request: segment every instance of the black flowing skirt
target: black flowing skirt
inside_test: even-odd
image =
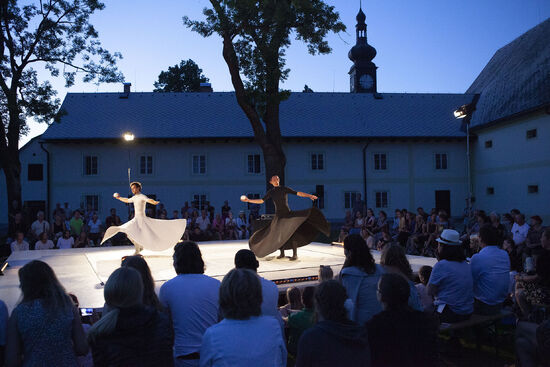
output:
[[[330,225],[325,218],[321,211],[318,208],[314,207],[309,209],[297,211],[291,211],[287,214],[283,215],[276,215],[271,222],[270,225],[256,231],[251,237],[249,241],[250,249],[254,252],[257,257],[264,257],[280,249],[289,249],[304,246],[315,240],[320,232],[330,237]]]

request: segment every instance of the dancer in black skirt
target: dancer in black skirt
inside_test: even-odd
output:
[[[321,211],[315,207],[309,209],[297,211],[291,211],[288,205],[287,194],[293,194],[302,197],[307,197],[313,201],[317,199],[317,196],[302,192],[297,192],[289,188],[280,186],[280,180],[278,176],[273,176],[269,182],[274,187],[266,193],[263,199],[249,199],[245,196],[241,196],[241,201],[256,204],[262,204],[268,199],[272,199],[275,206],[275,216],[269,226],[263,228],[255,232],[251,237],[248,244],[257,257],[263,257],[279,249],[280,251],[278,258],[284,258],[284,249],[293,249],[293,255],[290,260],[297,260],[297,248],[308,244],[316,238],[319,232],[323,233],[328,236],[330,235],[330,225],[326,220]]]

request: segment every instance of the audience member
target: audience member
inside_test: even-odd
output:
[[[22,213],[20,212],[19,212],[14,215],[14,220],[9,223],[8,234],[9,239],[14,240],[15,240],[17,232],[21,232],[21,233],[25,234],[28,232],[28,228],[25,220]]]
[[[89,239],[87,232],[83,231],[81,231],[79,235],[78,235],[74,244],[75,249],[76,248],[80,248],[93,247],[94,243]]]
[[[28,251],[30,248],[29,243],[27,243],[24,239],[24,233],[20,232],[16,232],[16,237],[14,241],[10,244],[11,252],[24,251]]]
[[[309,286],[304,288],[301,299],[304,306],[302,310],[289,316],[288,321],[288,352],[295,358],[297,351],[298,342],[303,332],[313,326],[315,322],[314,315],[313,302],[315,287]]]
[[[236,226],[235,228],[237,232],[239,239],[245,239],[249,237],[249,234],[247,228],[247,223],[246,216],[244,212],[245,211],[240,211],[238,216],[236,220]]]
[[[35,244],[35,250],[44,250],[53,249],[54,245],[52,241],[48,239],[48,235],[45,231],[39,235],[38,241]]]
[[[246,269],[233,269],[224,277],[219,290],[220,309],[224,319],[219,323],[208,328],[204,335],[200,352],[200,366],[251,366],[276,366],[281,367],[286,366],[287,354],[282,333],[277,321],[268,316],[261,316],[262,292],[262,286],[258,277],[253,271]]]
[[[383,305],[384,310],[367,322],[368,335],[373,335],[369,338],[372,366],[390,367],[421,366],[439,366],[437,345],[438,341],[438,324],[436,319],[422,312],[414,310],[408,305],[411,289],[405,278],[399,274],[390,273],[382,275],[378,284],[378,292],[379,298]]]
[[[153,278],[149,266],[145,260],[142,256],[136,255],[138,256],[128,256],[122,259],[121,267],[129,267],[135,269],[140,273],[143,284],[143,298],[142,303],[146,306],[151,307],[159,311],[163,311],[164,310],[160,302],[158,297],[155,292],[155,286]]]
[[[530,227],[525,221],[525,217],[524,214],[517,214],[515,217],[515,222],[513,225],[511,230],[513,239],[517,246],[524,247],[528,232]]]
[[[434,305],[441,322],[446,323],[451,323],[463,321],[469,319],[473,311],[473,305],[474,301],[473,292],[473,284],[472,273],[470,265],[465,261],[465,257],[459,241],[459,234],[454,230],[447,229],[443,231],[441,235],[437,240],[439,244],[438,249],[438,261],[433,268],[428,285],[428,293],[434,297]]]
[[[536,260],[536,275],[532,277],[524,276],[518,276],[517,281],[515,297],[522,313],[523,318],[528,319],[532,316],[531,313],[534,304],[545,305],[550,304],[550,251],[546,250],[539,255]],[[550,235],[550,228],[545,231],[545,235]]]
[[[82,231],[83,225],[84,227],[84,222],[81,217],[81,214],[79,210],[75,210],[73,214],[73,216],[70,221],[70,225],[71,235],[78,237]]]
[[[73,248],[74,246],[74,238],[70,235],[70,231],[69,230],[65,230],[62,237],[60,237],[57,241],[56,247],[60,249],[66,249]]]
[[[364,239],[359,235],[349,235],[344,242],[344,251],[346,258],[339,277],[342,284],[345,288],[350,301],[348,303],[350,310],[349,316],[351,320],[356,322],[360,325],[364,325],[372,316],[383,310],[376,296],[376,285],[383,271],[382,267],[376,264]]]
[[[219,213],[215,215],[215,218],[212,223],[212,228],[213,234],[217,240],[222,240],[224,233],[224,221]]]
[[[5,303],[0,299],[0,365],[3,365],[4,361],[5,353],[6,341],[6,337],[8,326],[8,320],[9,316],[7,307]]]
[[[55,237],[56,240],[61,237],[63,236],[63,234],[67,228],[66,227],[65,223],[63,220],[61,215],[58,214],[54,216],[55,219],[53,223],[53,233]]]
[[[100,234],[102,230],[102,224],[101,219],[100,221],[96,212],[93,212],[91,219],[87,222],[89,237],[92,242],[93,242],[94,246],[99,245],[100,239]]]
[[[332,268],[328,265],[320,265],[319,270],[318,279],[319,277],[319,282],[328,281],[326,280],[331,280],[334,278],[334,274]]]
[[[533,255],[538,255],[542,250],[540,241],[544,228],[542,225],[542,221],[541,216],[535,215],[530,218],[531,224],[529,228],[525,242],[526,248],[526,253],[528,256]]]
[[[483,315],[499,314],[503,304],[508,295],[510,276],[510,260],[507,252],[498,247],[501,240],[496,228],[490,224],[485,224],[480,229],[480,244],[481,250],[478,254],[473,255],[470,262],[473,280],[474,307],[475,313]]]
[[[505,239],[509,237],[508,235],[509,233],[506,228],[500,221],[500,215],[495,212],[491,212],[489,218],[490,216],[490,220],[491,224],[495,230],[499,239],[499,243],[497,245],[500,247],[502,243]]]
[[[280,313],[283,318],[287,319],[290,314],[297,312],[303,308],[300,289],[296,287],[288,287],[286,293],[287,304],[279,308]]]
[[[112,208],[110,210],[110,216],[106,218],[105,223],[106,228],[108,228],[111,226],[118,226],[122,224],[119,216],[117,215],[116,214],[116,209]]]
[[[102,318],[91,327],[88,334],[88,339],[91,346],[93,359],[95,367],[108,366],[173,366],[172,348],[174,340],[174,334],[168,316],[153,308],[148,307],[143,304],[143,282],[138,271],[129,267],[122,267],[117,269],[109,276],[104,288],[105,305]]]
[[[261,307],[262,315],[267,316],[272,316],[276,318],[282,329],[284,326],[278,308],[278,302],[279,294],[277,286],[271,281],[259,276],[259,279],[261,283],[262,291],[262,302]],[[240,269],[242,268],[251,270],[256,273],[259,266],[259,263],[251,250],[245,249],[241,249],[236,253],[234,261],[236,269]]]
[[[195,242],[183,242],[176,245],[174,249],[173,262],[177,276],[164,283],[160,289],[159,298],[163,307],[168,310],[171,316],[175,332],[174,355],[176,366],[198,366],[203,335],[205,330],[219,321],[218,295],[220,282],[204,274],[205,265],[199,248]]]
[[[31,231],[32,241],[38,241],[41,234],[45,232],[47,234],[51,233],[50,232],[50,225],[44,218],[44,212],[42,211],[38,211],[37,216],[37,220],[32,223],[31,226]]]
[[[211,223],[210,219],[207,215],[206,209],[201,211],[201,216],[197,218],[195,224],[199,229],[205,238],[209,238],[211,236],[210,229]]]
[[[365,202],[366,201],[362,200],[361,195],[360,193],[357,193],[353,205],[353,213],[361,212],[360,213],[362,218],[365,214],[365,208],[366,210]]]
[[[428,313],[430,314],[434,312],[434,306],[433,302],[434,302],[433,296],[428,293],[427,285],[431,275],[432,267],[424,265],[425,266],[421,266],[418,272],[420,283],[416,284],[416,288],[419,294],[422,305],[424,312]]]
[[[408,283],[411,289],[410,290],[409,306],[414,309],[419,311],[423,311],[423,309],[418,292],[412,279],[412,269],[404,251],[403,247],[397,244],[387,244],[382,251],[380,263],[385,271],[391,273],[395,273],[403,276]]]
[[[6,366],[77,366],[76,355],[85,355],[88,351],[88,347],[82,326],[79,312],[72,302],[50,267],[42,261],[34,260],[19,268],[19,276],[22,299],[13,311],[9,320],[6,349]]]
[[[347,296],[345,288],[335,280],[328,280],[318,285],[314,297],[315,311],[318,322],[312,327],[303,333],[298,343],[296,367],[368,367],[372,364],[369,349],[369,341],[366,328],[348,320],[345,304]]]

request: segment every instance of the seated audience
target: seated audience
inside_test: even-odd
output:
[[[54,245],[52,241],[48,239],[48,235],[45,231],[39,235],[39,239],[35,244],[35,250],[42,250],[53,249]]]
[[[79,210],[75,210],[73,214],[73,216],[70,221],[70,225],[71,235],[77,237],[79,236],[82,231],[84,225],[84,221],[82,220],[80,211]]]
[[[30,248],[29,243],[24,240],[24,233],[20,232],[16,232],[16,239],[10,244],[11,252],[24,251],[28,251]]]
[[[404,251],[403,247],[397,244],[388,244],[382,251],[380,263],[382,265],[385,272],[394,273],[402,276],[408,283],[411,289],[410,290],[409,306],[418,311],[424,311],[420,299],[420,298],[413,281],[412,280],[412,269]]]
[[[344,242],[344,251],[346,258],[342,269],[339,276],[341,283],[345,288],[350,301],[347,303],[350,309],[349,318],[360,325],[364,325],[372,316],[382,310],[381,305],[376,296],[376,286],[383,271],[382,267],[376,264],[364,239],[359,235],[349,235]]]
[[[508,232],[506,228],[500,221],[500,216],[499,214],[495,212],[491,212],[489,217],[490,219],[491,224],[495,230],[499,239],[498,247],[499,246],[500,246],[505,239],[509,237],[508,235],[509,231]]]
[[[266,366],[286,367],[287,354],[282,333],[278,323],[274,318],[267,316],[261,316],[262,292],[262,286],[258,277],[253,271],[246,269],[232,269],[224,278],[221,284],[219,294],[220,309],[224,319],[219,323],[208,328],[204,334],[200,355],[200,366],[241,366],[245,367]]]
[[[275,317],[278,321],[282,329],[285,328],[280,314],[278,310],[278,302],[279,294],[277,286],[271,281],[259,276],[262,288],[262,298],[263,300],[261,306],[262,315]],[[242,268],[251,270],[256,273],[259,266],[259,263],[251,250],[243,249],[237,252],[234,260],[235,266],[238,270]]]
[[[542,251],[540,239],[544,230],[542,223],[543,222],[541,217],[537,215],[530,217],[530,225],[525,242],[526,247],[525,249],[528,256],[534,255],[538,255]]]
[[[433,268],[428,284],[428,293],[434,297],[434,305],[441,322],[446,323],[451,323],[463,321],[469,319],[473,311],[473,305],[474,301],[473,292],[473,283],[471,267],[466,261],[462,247],[459,241],[459,234],[454,230],[447,229],[443,231],[441,235],[437,240],[439,244],[438,249],[438,261]]]
[[[315,322],[314,317],[313,301],[315,289],[315,287],[309,286],[303,290],[301,299],[304,306],[302,310],[289,316],[288,321],[288,351],[292,356],[296,356],[298,342],[304,331],[313,326]]]
[[[8,232],[8,238],[12,241],[16,239],[17,232],[21,232],[21,233],[25,234],[28,232],[28,228],[25,220],[22,213],[21,212],[17,212],[14,216],[14,220],[9,223]]]
[[[201,212],[201,216],[197,218],[195,224],[199,229],[201,233],[205,239],[210,239],[211,235],[210,231],[211,223],[210,219],[207,215],[206,209],[205,211],[204,208]]]
[[[105,227],[108,228],[111,226],[120,226],[122,223],[120,218],[116,213],[116,209],[112,208],[110,210],[110,216],[106,218],[105,223]]]
[[[136,270],[140,273],[143,284],[143,298],[142,303],[146,306],[151,307],[159,311],[163,311],[163,308],[155,292],[155,286],[153,278],[149,267],[145,259],[141,256],[128,256],[122,259],[121,267],[128,267],[132,268]]]
[[[33,260],[19,269],[20,288],[22,293],[22,299],[12,312],[8,325],[5,363],[7,367],[16,366],[77,366],[77,355],[87,355],[88,347],[82,325],[79,311],[74,305],[50,267],[42,261]]]
[[[87,223],[89,235],[90,240],[92,241],[94,246],[99,245],[100,239],[100,234],[102,230],[102,225],[101,221],[98,217],[97,213],[93,212],[91,219]]]
[[[319,270],[318,279],[319,277],[319,282],[327,281],[328,280],[332,280],[334,277],[333,271],[331,267],[327,265],[320,265]]]
[[[216,240],[222,240],[224,233],[224,222],[219,213],[217,214],[216,214],[214,219],[212,223],[212,231],[214,236]]]
[[[300,311],[303,307],[300,289],[296,287],[289,287],[286,292],[287,304],[279,308],[279,312],[284,319],[287,319],[290,314]]]
[[[56,247],[60,249],[64,249],[73,248],[74,246],[74,238],[70,235],[70,231],[69,230],[65,230],[62,237],[60,237],[57,241]]]
[[[51,233],[50,232],[50,225],[44,218],[44,212],[40,210],[37,214],[37,220],[32,223],[31,226],[31,230],[30,232],[32,241],[38,241],[41,234],[45,232],[47,234]]]
[[[378,286],[379,298],[383,305],[384,310],[367,322],[367,327],[369,338],[372,366],[390,367],[421,366],[425,367],[439,365],[437,348],[438,340],[438,324],[436,319],[422,312],[413,310],[408,304],[411,289],[405,278],[400,274],[389,273],[381,276]]]
[[[530,315],[534,305],[546,305],[550,304],[550,251],[546,250],[536,258],[536,272],[535,276],[527,276],[523,275],[517,277],[516,291],[515,295],[516,301],[520,308],[523,318],[532,319],[534,315]],[[550,228],[545,231],[545,235],[550,237]]]
[[[513,239],[517,246],[523,249],[525,247],[525,243],[530,226],[525,222],[525,215],[520,213],[514,216],[515,222],[512,227],[511,231]]]
[[[87,232],[83,231],[81,231],[79,235],[78,235],[74,244],[75,249],[76,248],[80,248],[93,247],[94,243],[89,239]]]
[[[315,311],[318,322],[303,333],[298,343],[296,367],[367,367],[371,365],[371,358],[369,350],[369,341],[366,328],[348,320],[345,304],[347,296],[345,288],[335,280],[328,280],[318,285],[314,297]]]
[[[246,216],[244,212],[242,210],[236,220],[236,229],[239,239],[245,239],[249,237],[249,233],[247,229],[247,223]]]
[[[108,366],[173,366],[172,348],[174,340],[174,334],[168,316],[153,308],[145,306],[142,302],[143,298],[143,282],[138,271],[129,267],[120,267],[109,276],[104,288],[105,303],[102,318],[91,327],[88,333],[88,339],[91,346],[93,359],[95,367]]]
[[[53,233],[55,237],[56,240],[61,237],[63,236],[63,234],[67,228],[66,227],[61,215],[55,215],[55,219],[53,223]]]
[[[193,242],[184,242],[177,244],[174,248],[173,263],[177,276],[164,283],[160,289],[159,298],[162,305],[170,313],[175,331],[174,356],[176,366],[198,366],[203,335],[207,328],[219,322],[219,281],[204,274],[205,267],[199,247]]]
[[[475,313],[483,315],[491,315],[500,313],[503,303],[508,296],[510,276],[510,261],[507,252],[498,247],[501,239],[496,229],[490,224],[485,224],[480,229],[480,252],[472,256],[470,263],[473,278],[474,306]]]
[[[429,313],[434,313],[434,306],[433,304],[434,300],[432,296],[428,292],[427,287],[430,276],[431,276],[432,268],[433,267],[424,265],[420,268],[418,272],[420,283],[416,284],[416,288],[419,294],[422,305],[424,312]]]

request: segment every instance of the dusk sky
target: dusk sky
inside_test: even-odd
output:
[[[461,93],[465,91],[497,50],[550,16],[550,0],[470,0],[454,1],[418,0],[364,1],[362,5],[366,15],[368,42],[378,50],[374,61],[378,68],[378,92],[400,92]],[[125,58],[118,63],[127,81],[132,83],[132,91],[151,91],[159,73],[184,59],[193,59],[211,81],[214,91],[233,91],[228,71],[221,54],[221,39],[216,36],[205,39],[183,26],[182,16],[186,15],[193,19],[204,19],[202,9],[210,3],[206,0],[155,1],[137,0],[105,0],[106,8],[92,18],[104,47],[112,52],[119,51]],[[333,51],[330,55],[310,56],[302,43],[295,41],[287,53],[287,65],[292,71],[283,88],[301,92],[305,83],[316,92],[349,92],[349,69],[352,64],[346,55],[355,42],[355,19],[359,6],[359,0],[329,0],[348,29],[344,34],[330,35],[328,39]],[[123,90],[120,84],[87,84],[78,80],[75,86],[66,89],[63,80],[53,79],[45,72],[39,72],[42,79],[50,79],[62,100],[67,92],[117,92]],[[30,122],[31,133],[21,139],[22,144],[45,130],[47,125]]]

